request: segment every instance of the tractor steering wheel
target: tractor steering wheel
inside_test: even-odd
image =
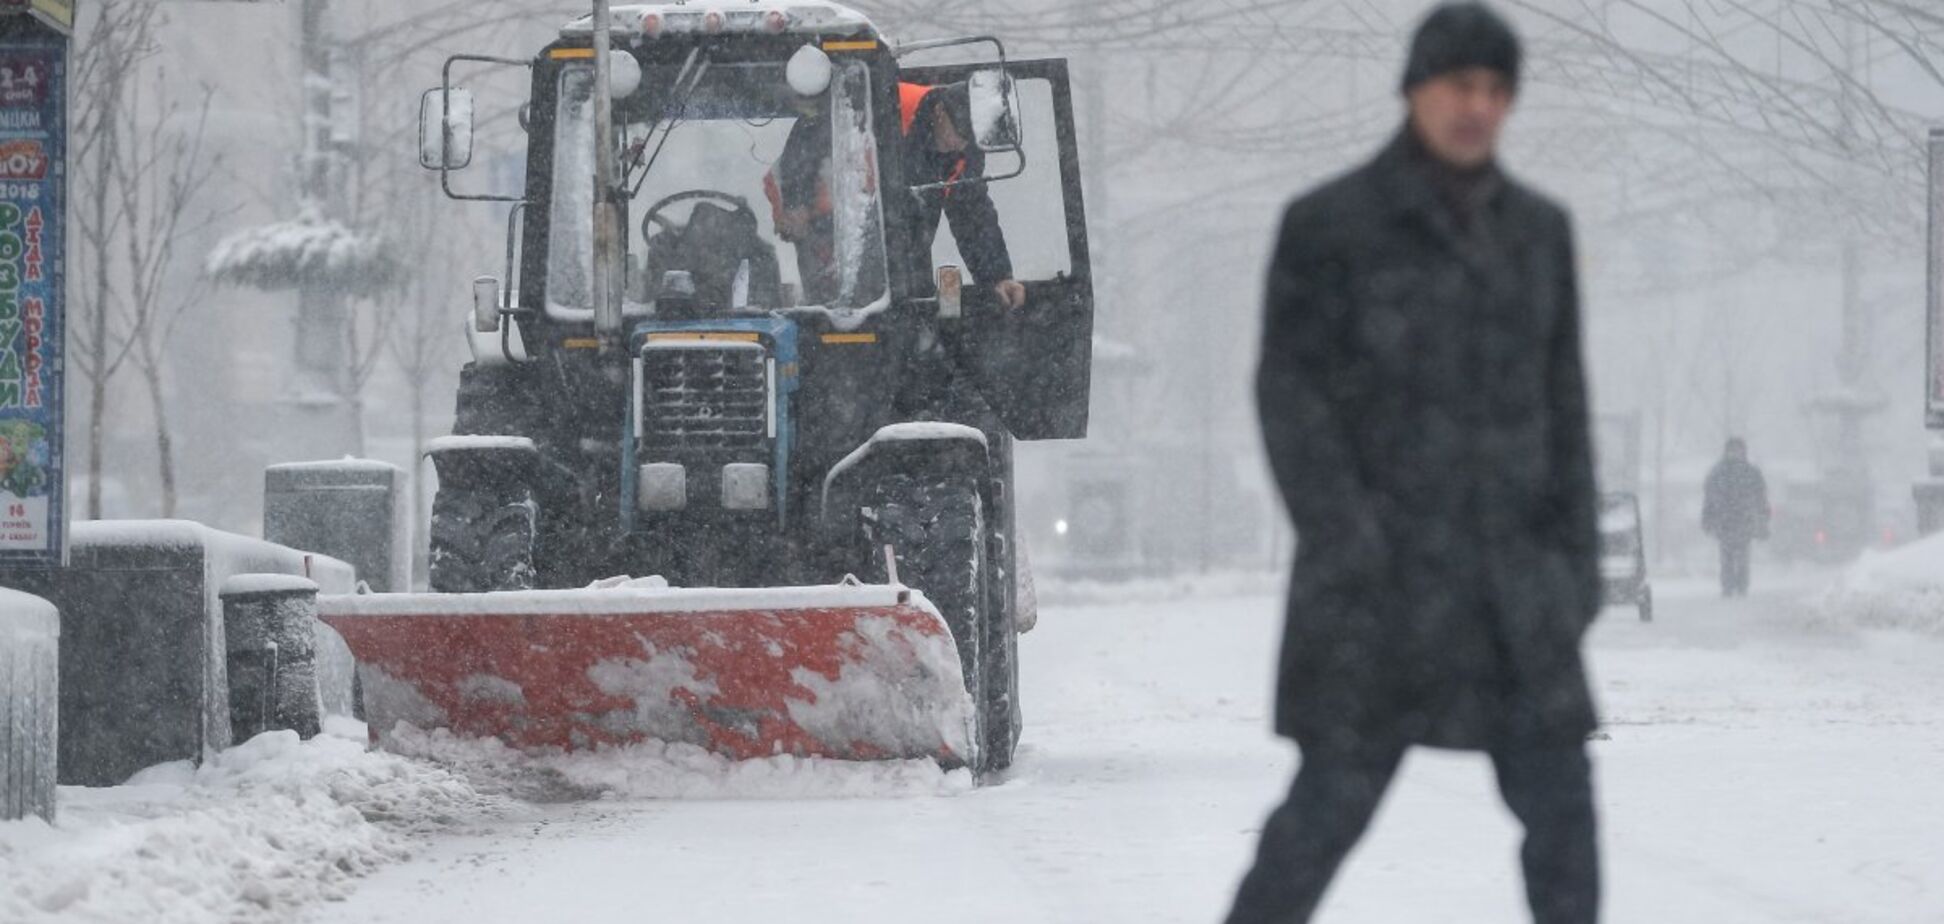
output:
[[[730,206],[732,210],[747,215],[753,223],[755,219],[753,211],[743,197],[724,192],[704,189],[696,189],[669,195],[652,204],[643,215],[641,227],[644,242],[653,237],[652,226],[658,226],[673,235],[681,231],[673,221],[662,214],[668,207],[690,200],[713,200]]]

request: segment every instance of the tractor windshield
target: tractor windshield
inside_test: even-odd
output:
[[[867,68],[857,61],[838,61],[828,91],[808,98],[790,90],[782,63],[720,63],[698,56],[685,64],[645,68],[639,89],[615,104],[618,152],[630,198],[624,314],[654,316],[658,303],[677,296],[706,313],[762,311],[802,304],[844,309],[864,308],[885,297],[886,279],[883,225]],[[558,320],[591,320],[593,149],[591,67],[575,67],[562,72],[557,111],[547,309]]]

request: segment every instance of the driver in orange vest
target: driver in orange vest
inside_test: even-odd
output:
[[[928,259],[941,217],[948,223],[974,282],[988,284],[1006,308],[1018,309],[1026,303],[1026,287],[1015,279],[1005,238],[983,177],[985,153],[969,140],[972,133],[968,88],[963,83],[932,86],[900,82],[899,89],[906,183],[915,187],[940,185],[912,192],[918,236],[913,246]],[[815,302],[817,292],[833,290],[835,269],[831,254],[831,205],[827,174],[829,137],[824,121],[803,119],[793,129],[782,156],[764,181],[779,236],[796,245],[806,296]]]
[[[968,87],[963,83],[928,86],[900,82],[900,113],[904,136],[906,182],[914,187],[946,183],[940,187],[915,191],[919,252],[929,254],[941,217],[947,222],[973,280],[990,285],[1006,307],[1016,309],[1025,304],[1025,287],[1014,278],[1009,253],[996,210],[984,180],[985,155],[972,140],[973,136]]]

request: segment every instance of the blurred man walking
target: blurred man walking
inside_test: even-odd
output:
[[[1506,803],[1526,828],[1522,858],[1529,903],[1538,924],[1585,924],[1598,918],[1599,886],[1591,771],[1583,742],[1596,720],[1581,661],[1581,637],[1601,605],[1597,525],[1570,223],[1563,209],[1505,175],[1496,160],[1497,141],[1517,91],[1520,50],[1511,28],[1483,4],[1454,2],[1434,9],[1416,33],[1403,83],[1408,123],[1373,162],[1296,200],[1285,216],[1269,279],[1257,397],[1267,452],[1299,536],[1277,692],[1276,731],[1297,741],[1303,761],[1286,802],[1271,814],[1228,921],[1234,924],[1307,922],[1341,862],[1361,836],[1409,746],[1422,745],[1488,752]]]
[[[1745,441],[1738,437],[1727,440],[1722,457],[1711,470],[1705,482],[1702,524],[1704,531],[1718,541],[1720,551],[1722,597],[1746,596],[1750,586],[1750,553],[1753,540],[1768,538],[1771,513],[1765,480],[1760,470],[1750,462]]]

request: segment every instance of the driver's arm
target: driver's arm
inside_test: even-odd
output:
[[[764,177],[764,192],[772,208],[773,226],[782,240],[794,243],[805,235],[808,228],[809,214],[806,208],[790,208],[785,205],[781,187],[773,167]]]
[[[979,283],[993,287],[1010,307],[1018,307],[1014,293],[1005,290],[1017,288],[1017,296],[1023,297],[1023,289],[1018,288],[1007,245],[995,206],[984,181],[979,180],[950,187],[945,190],[944,211],[955,241],[971,275]],[[983,172],[983,158],[967,157],[963,174],[979,177]]]

